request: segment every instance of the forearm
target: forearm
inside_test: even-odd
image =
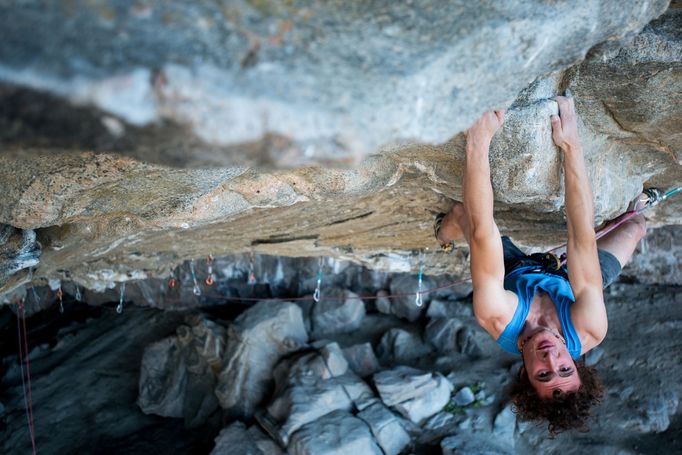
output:
[[[565,188],[565,202],[568,230],[568,236],[569,242],[582,246],[590,246],[594,244],[596,249],[596,242],[594,228],[594,216],[593,195],[590,182],[588,178],[583,152],[581,146],[570,149],[565,149],[564,154]]]
[[[565,200],[568,230],[568,241],[567,250],[569,278],[577,298],[585,289],[592,288],[601,291],[602,284],[594,226],[594,215],[593,196],[590,183],[588,178],[582,149],[578,148],[564,151],[565,182],[566,190]]]
[[[464,205],[470,226],[472,239],[484,235],[491,235],[495,227],[493,216],[493,193],[490,176],[489,151],[489,142],[466,143],[466,164],[464,182]]]

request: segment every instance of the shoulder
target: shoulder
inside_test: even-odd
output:
[[[478,308],[485,308],[485,310],[476,311],[477,306],[474,305],[476,318],[478,323],[493,339],[497,340],[512,320],[513,319],[519,303],[519,299],[515,293],[506,290],[499,295],[495,305],[478,305]],[[491,298],[483,293],[478,295],[474,291],[474,300],[478,299]]]
[[[581,354],[585,353],[602,343],[608,331],[608,320],[603,298],[603,292],[602,287],[594,287],[586,288],[581,294],[576,296],[576,300],[571,309],[571,319],[582,345]]]

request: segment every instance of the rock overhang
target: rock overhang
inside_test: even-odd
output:
[[[226,56],[250,53],[249,33],[271,34],[266,22],[293,28],[272,42],[263,40],[252,65],[209,58],[210,69],[198,60],[178,64],[176,53],[188,48],[185,44],[135,61],[134,39],[145,40],[145,34],[111,42],[111,50],[134,66],[85,52],[86,65],[61,64],[56,48],[45,48],[31,68],[17,59],[26,45],[4,60],[4,80],[47,90],[62,99],[89,103],[97,107],[86,115],[101,119],[106,134],[134,135],[130,147],[117,149],[135,158],[106,154],[100,146],[93,155],[73,146],[59,153],[44,145],[31,152],[25,139],[3,146],[5,202],[0,208],[3,223],[24,229],[36,229],[44,251],[35,277],[70,279],[95,287],[134,277],[163,275],[184,259],[251,251],[296,256],[323,255],[356,261],[382,270],[415,270],[414,261],[407,260],[415,251],[437,247],[430,230],[433,216],[460,197],[464,138],[460,133],[481,110],[510,103],[507,126],[497,137],[491,153],[499,227],[522,243],[539,247],[555,244],[563,235],[561,156],[551,141],[548,115],[557,109],[551,97],[570,87],[576,98],[599,221],[615,216],[644,185],[670,187],[680,181],[678,105],[673,87],[680,81],[679,37],[673,24],[679,24],[679,9],[673,8],[612,54],[595,55],[564,72],[569,65],[580,61],[594,45],[632,35],[665,9],[666,2],[646,3],[630,9],[591,2],[576,4],[571,15],[558,8],[533,9],[533,2],[521,2],[515,11],[474,11],[456,2],[447,6],[460,14],[428,13],[428,1],[415,4],[413,15],[366,19],[371,11],[338,10],[349,16],[332,19],[330,37],[350,34],[364,19],[386,23],[357,34],[367,46],[342,47],[348,36],[316,49],[314,38],[305,46],[301,36],[314,36],[324,25],[287,23],[289,11],[264,11],[235,1],[234,8],[248,10],[254,28],[227,32],[226,41],[209,52],[227,51]],[[126,10],[115,3],[112,12],[87,8],[75,14],[72,25],[97,16],[121,25],[110,29],[95,21],[87,28],[102,37],[126,31],[127,18],[169,31],[155,21],[156,10]],[[140,93],[152,96],[154,108],[167,127],[135,127],[138,121],[97,100],[125,104]],[[248,124],[264,120],[278,128],[248,127],[260,152],[238,140],[233,148],[200,132],[210,126],[217,135],[228,134],[234,122],[213,120],[236,116]],[[654,225],[679,225],[679,202],[673,200],[650,216]],[[465,254],[453,261],[430,255],[434,273],[456,273],[466,268]],[[507,41],[509,60],[488,52],[487,32]],[[211,5],[201,3],[181,21],[196,20],[195,38]],[[433,27],[460,24],[448,34],[426,33],[422,15],[439,19]],[[558,53],[556,24],[547,25],[560,15],[569,39]],[[75,45],[75,28],[55,29],[55,41]],[[48,22],[55,11],[16,11],[26,20],[37,14]],[[329,134],[322,144],[300,139],[310,132]],[[406,54],[385,48],[389,42],[415,46]],[[70,79],[83,76],[88,91],[70,87]],[[41,78],[21,79],[27,70],[40,69]],[[636,93],[635,100],[649,97],[649,103],[627,102],[627,93]],[[183,132],[163,143],[175,123]],[[170,169],[179,162],[200,164],[190,169]],[[169,144],[175,155],[169,158],[157,144]],[[290,33],[301,41],[285,52]],[[336,27],[357,13],[351,28]],[[394,13],[407,7],[378,3]],[[207,50],[213,38],[197,39]],[[118,70],[129,71],[131,79],[116,76]],[[417,22],[405,30],[405,16]],[[510,66],[506,71],[495,66],[496,60]],[[8,30],[12,37],[22,29],[16,25]],[[206,166],[218,154],[220,165]],[[271,106],[288,106],[283,115]],[[414,63],[408,71],[399,61]],[[254,164],[270,164],[269,168],[250,167]],[[46,39],[37,33],[30,42]],[[235,95],[245,103],[231,103]],[[302,9],[316,2],[301,2]]]

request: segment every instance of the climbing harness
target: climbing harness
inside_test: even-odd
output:
[[[27,336],[25,308],[23,299],[17,301],[16,305],[18,340],[20,369],[22,380],[22,387],[24,398],[25,409],[28,427],[32,445],[32,451],[34,455],[36,454],[35,431],[32,407],[32,399],[30,369],[30,363]]]

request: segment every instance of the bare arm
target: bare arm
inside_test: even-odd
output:
[[[466,164],[464,183],[464,208],[470,229],[468,241],[470,246],[474,312],[479,323],[494,339],[498,338],[515,311],[513,304],[514,295],[505,291],[503,286],[504,272],[503,250],[499,231],[493,217],[493,192],[490,179],[489,148],[492,137],[497,129],[503,124],[504,112],[487,112],[467,131]]]
[[[565,201],[568,231],[567,260],[569,279],[576,301],[572,309],[572,317],[575,327],[589,338],[584,341],[584,350],[588,350],[600,343],[606,334],[608,323],[603,297],[602,280],[594,228],[594,216],[593,195],[587,173],[583,152],[577,132],[577,118],[572,98],[557,97],[560,117],[552,116],[553,138],[556,144],[563,150],[565,178]]]

